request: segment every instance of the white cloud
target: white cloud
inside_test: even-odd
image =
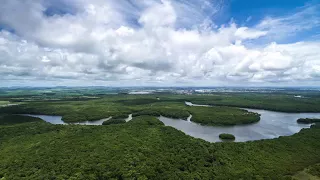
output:
[[[293,17],[273,19],[266,19],[257,26],[250,28],[231,23],[220,27],[213,27],[214,23],[209,21],[207,17],[207,8],[215,10],[222,5],[203,0],[197,2],[187,1],[150,0],[146,1],[122,1],[118,3],[114,1],[97,0],[91,1],[79,0],[65,1],[77,12],[50,16],[43,14],[47,7],[41,0],[33,1],[5,0],[0,8],[0,23],[12,29],[15,33],[2,30],[0,34],[0,79],[8,83],[26,79],[37,81],[58,81],[63,82],[67,85],[76,80],[79,84],[88,85],[105,83],[119,85],[125,83],[129,85],[144,84],[160,84],[165,85],[181,83],[200,85],[196,82],[201,82],[206,85],[229,85],[236,84],[243,85],[254,82],[271,82],[284,81],[288,82],[301,81],[318,81],[320,76],[320,42],[302,42],[287,44],[269,43],[263,46],[249,46],[243,42],[265,38],[271,38],[275,32],[274,26],[281,26],[283,21],[291,21]],[[200,2],[203,7],[197,9]],[[9,13],[15,9],[17,13]]]
[[[256,39],[263,36],[267,35],[267,31],[262,31],[252,30],[247,27],[240,27],[240,29],[239,27],[235,33],[235,36],[241,39]]]
[[[148,28],[155,28],[163,26],[172,26],[175,24],[177,17],[177,16],[170,2],[166,0],[162,0],[161,3],[157,4],[154,5],[149,8],[146,9],[141,15],[139,21],[144,26]]]
[[[271,17],[269,16],[263,19],[256,27],[256,29],[263,31],[267,31],[268,33],[268,38],[271,39],[277,39],[281,40],[286,39],[293,38],[299,33],[311,30],[314,28],[319,28],[320,26],[320,4],[313,4],[311,5],[306,5],[305,7],[301,8],[296,12],[292,14],[280,17]]]

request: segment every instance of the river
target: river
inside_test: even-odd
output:
[[[255,112],[261,115],[259,122],[251,124],[246,125],[226,126],[206,126],[202,125],[192,122],[192,115],[186,120],[168,118],[160,116],[158,119],[163,122],[166,126],[170,126],[182,131],[187,134],[196,138],[200,138],[207,141],[212,142],[220,142],[219,134],[224,133],[229,133],[235,135],[236,139],[235,142],[241,142],[257,140],[264,139],[271,139],[276,138],[280,136],[288,136],[294,134],[298,132],[304,128],[308,128],[311,126],[308,124],[299,124],[295,121],[300,118],[320,118],[320,113],[287,113],[264,110],[241,108],[247,110],[251,112]],[[27,115],[29,116],[38,117],[50,123],[55,124],[67,124],[61,120],[61,116],[33,115]],[[111,119],[111,117],[95,121],[89,121],[78,123],[74,123],[72,124],[91,125],[101,125],[103,121]],[[201,105],[193,104],[190,102],[186,102],[186,105],[193,106],[209,106],[207,105]],[[132,115],[129,115],[126,121],[130,121],[132,119]]]

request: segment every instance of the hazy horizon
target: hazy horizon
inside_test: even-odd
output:
[[[54,86],[0,86],[0,88],[57,88],[61,87],[66,88],[108,88],[203,88],[207,89],[212,88],[241,88],[245,89],[256,88],[275,88],[279,89],[284,88],[296,88],[300,89],[301,88],[305,88],[320,89],[320,86],[186,86],[188,85],[182,86],[149,86],[151,85],[145,86],[133,86],[135,85],[129,86],[104,86],[100,85],[92,86],[88,86],[84,85],[80,86],[56,86],[52,85]]]

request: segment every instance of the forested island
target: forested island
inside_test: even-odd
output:
[[[235,140],[235,136],[231,134],[225,133],[223,133],[219,135],[219,138],[223,140]]]
[[[305,124],[320,123],[320,119],[312,118],[301,118],[297,120],[298,123]]]

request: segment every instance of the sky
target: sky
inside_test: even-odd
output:
[[[199,0],[44,0],[0,0],[0,86],[4,87],[13,86],[320,86],[320,0]]]

